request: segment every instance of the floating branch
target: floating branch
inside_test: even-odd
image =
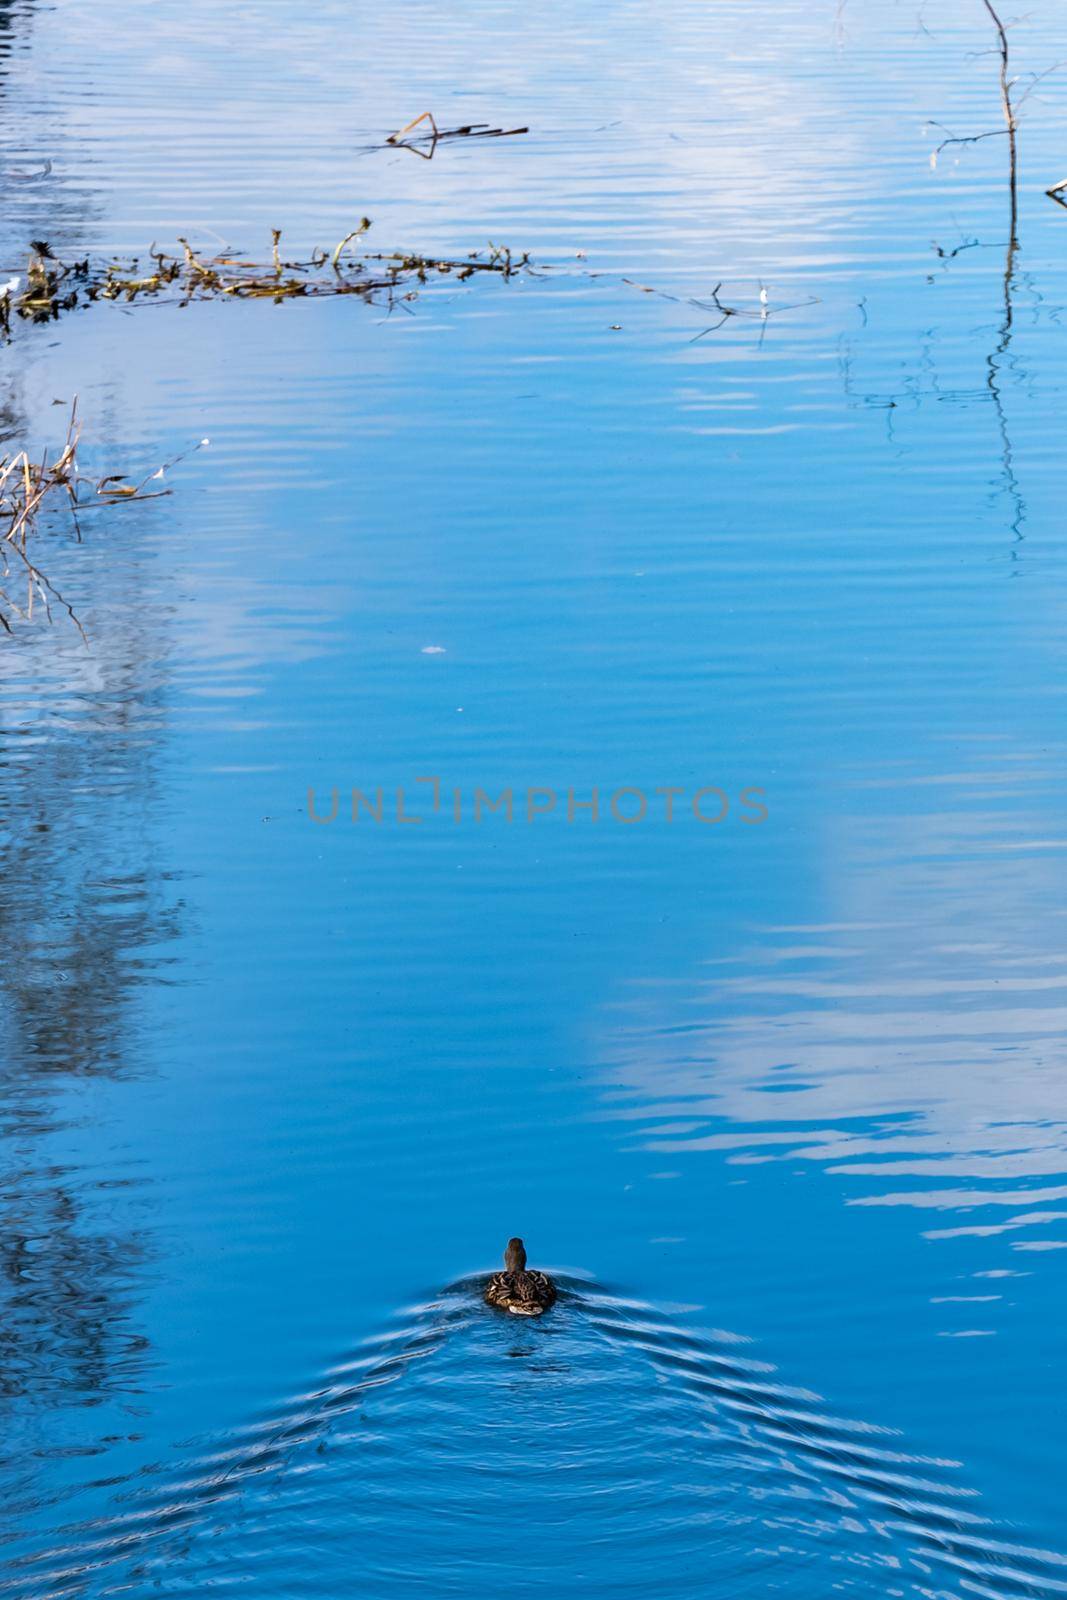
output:
[[[76,399],[72,407],[64,444],[55,460],[32,461],[25,449],[0,459],[0,577],[6,587],[0,585],[0,628],[11,635],[11,617],[32,622],[36,608],[42,608],[51,622],[53,601],[65,610],[87,643],[85,632],[73,609],[32,558],[31,545],[43,515],[63,505],[69,511],[77,539],[81,539],[80,514],[96,508],[164,497],[172,491],[163,485],[166,471],[193,451],[185,451],[141,480],[133,482],[126,474],[111,474],[96,480],[81,473],[76,462],[80,432]],[[11,592],[13,576],[25,582],[25,599],[15,600]],[[192,449],[196,450],[209,442],[204,439]]]
[[[507,278],[530,268],[530,255],[494,245],[461,258],[444,258],[409,252],[357,253],[348,248],[372,226],[366,216],[330,252],[316,251],[309,260],[288,260],[281,257],[281,230],[273,230],[270,263],[259,263],[226,253],[203,259],[183,237],[181,256],[151,248],[144,268],[138,258],[128,261],[84,259],[70,264],[59,261],[45,241],[34,241],[24,281],[16,275],[0,286],[0,333],[10,336],[13,316],[33,322],[51,321],[64,312],[99,300],[131,303],[142,298],[163,298],[184,305],[196,300],[218,298],[283,300],[351,295],[385,306],[417,298],[420,285],[450,275],[463,282],[477,273],[491,273]]]
[[[502,138],[526,134],[530,131],[526,126],[509,129],[495,128],[483,123],[465,125],[452,129],[440,130],[431,112],[427,110],[386,139],[385,144],[392,147],[408,149],[423,159],[431,160],[439,143],[460,139],[477,138]],[[405,137],[424,122],[429,122],[430,131],[410,138]],[[429,150],[420,147],[429,144]]]
[[[761,322],[761,338],[768,318],[782,312],[800,309],[819,303],[817,296],[805,300],[775,307],[770,304],[768,290],[760,283],[757,306],[753,307],[725,304],[720,297],[724,284],[720,281],[710,293],[710,306],[706,300],[688,296],[677,296],[625,277],[620,281],[644,294],[651,294],[678,304],[690,305],[702,311],[717,313],[719,320],[696,334],[689,342],[696,343],[711,333],[716,331],[732,318],[750,318]]]
[[[804,308],[819,303],[818,297],[812,296],[805,300],[780,306],[771,306],[768,291],[762,284],[759,289],[758,306],[753,308],[725,304],[719,295],[723,285],[720,281],[710,293],[711,306],[700,300],[692,299],[690,303],[702,310],[713,310],[719,314],[719,320],[694,336],[690,343],[695,343],[715,331],[733,317],[752,318],[761,322],[761,343],[767,320],[772,316],[780,313]]]

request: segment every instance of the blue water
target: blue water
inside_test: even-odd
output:
[[[1064,72],[1038,82],[1020,114],[1018,249],[1010,250],[1006,140],[936,147],[1001,125],[988,22],[981,5],[626,4],[391,8],[61,3],[0,8],[3,268],[19,272],[30,237],[73,255],[174,243],[328,249],[367,213],[378,247],[461,253],[492,240],[532,254],[535,272],[505,281],[438,282],[392,312],[351,301],[104,305],[16,334],[0,356],[7,447],[56,443],[76,392],[90,466],[144,472],[208,437],[170,476],[171,498],[95,513],[80,545],[58,519],[39,551],[88,632],[38,621],[0,640],[1,1594],[463,1595],[471,1592],[1052,1596],[1067,1584],[1061,1330],[1067,1285],[1062,462],[1067,216],[1043,191],[1064,174]],[[515,1232],[566,1291],[550,1316],[518,1327],[482,1307],[477,1286]],[[381,141],[426,108],[444,125],[530,126],[524,137],[440,145],[430,162]],[[1051,6],[1011,32],[1019,95],[1062,54]],[[512,789],[512,820],[474,804]]]

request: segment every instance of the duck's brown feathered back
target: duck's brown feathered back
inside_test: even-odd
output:
[[[522,1239],[514,1238],[509,1241],[505,1254],[505,1271],[494,1273],[487,1282],[484,1297],[487,1302],[517,1315],[536,1316],[551,1306],[557,1296],[555,1286],[546,1273],[526,1269],[526,1252]]]

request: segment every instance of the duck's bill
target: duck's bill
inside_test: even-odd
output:
[[[507,1308],[510,1314],[525,1317],[534,1317],[542,1315],[544,1308],[536,1303],[526,1304],[514,1304],[509,1304]]]

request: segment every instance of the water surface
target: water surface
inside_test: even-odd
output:
[[[5,265],[20,271],[28,237],[74,253],[170,243],[331,246],[367,213],[380,246],[455,253],[494,241],[532,252],[537,272],[507,282],[438,283],[392,314],[351,302],[101,307],[19,335],[3,353],[3,433],[43,448],[77,392],[93,466],[146,470],[205,436],[163,500],[99,515],[80,546],[57,523],[41,549],[88,630],[35,627],[4,641],[0,693],[4,1282],[2,1579],[9,1594],[263,1593],[554,1591],[1048,1595],[1067,1582],[1059,1372],[1067,1237],[1061,481],[1065,213],[1042,193],[1063,171],[1063,78],[1043,79],[1023,107],[1017,251],[1010,251],[1005,140],[936,147],[1000,125],[983,7],[699,5],[371,10],[160,3],[153,7],[4,6],[0,119]],[[557,1313],[520,1330],[480,1309],[475,1284],[515,1231],[570,1287]],[[376,145],[427,107],[445,124],[529,125],[526,137],[441,146],[431,161]],[[1012,32],[1019,73],[1042,73],[1058,56],[1048,7]],[[383,822],[349,820],[351,788],[383,793]],[[516,811],[474,818],[474,793],[511,787]],[[624,787],[648,798],[641,822],[616,821],[610,797]],[[692,815],[698,788],[730,798],[721,823]],[[554,791],[555,811],[526,820],[528,789]],[[737,797],[755,787],[768,815],[753,823]]]

